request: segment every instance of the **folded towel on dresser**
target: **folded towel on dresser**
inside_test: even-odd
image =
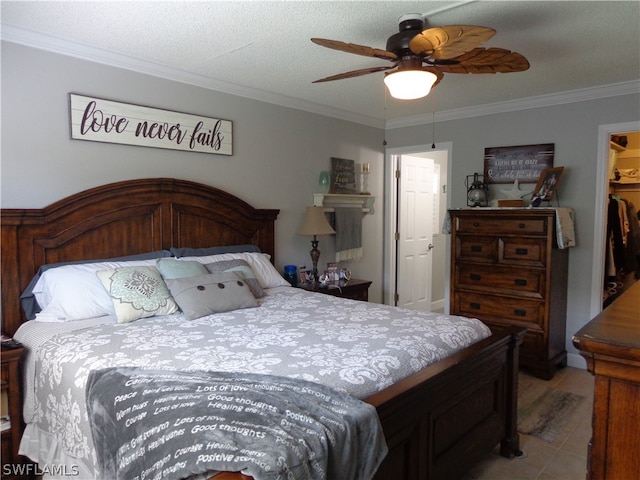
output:
[[[556,208],[556,217],[555,215],[556,223],[556,236],[558,248],[562,249],[570,247],[576,246],[576,241],[574,227],[574,211],[570,208]]]
[[[336,262],[361,259],[363,255],[362,242],[362,211],[360,208],[346,207],[335,207],[335,214],[336,246]]]

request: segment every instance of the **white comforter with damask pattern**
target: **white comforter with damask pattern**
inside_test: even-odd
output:
[[[159,369],[201,370],[263,373],[304,379],[320,383],[362,399],[433,363],[490,335],[490,330],[477,319],[416,312],[383,305],[354,301],[292,288],[279,288],[259,300],[259,307],[212,315],[189,321],[180,314],[142,319],[128,324],[118,324],[110,317],[62,324],[26,322],[14,337],[30,348],[26,369],[25,403],[24,414],[28,426],[22,449],[33,453],[34,449],[30,442],[51,442],[48,446],[37,446],[40,451],[56,451],[57,458],[70,457],[95,475],[96,460],[85,405],[85,386],[90,370],[116,366],[147,366]],[[51,459],[33,458],[41,463]]]

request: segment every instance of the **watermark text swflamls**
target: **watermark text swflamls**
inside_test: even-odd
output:
[[[77,477],[79,474],[79,467],[76,465],[50,464],[18,463],[8,463],[2,465],[2,476],[29,476],[48,475],[56,477],[62,477],[66,476],[71,477]]]

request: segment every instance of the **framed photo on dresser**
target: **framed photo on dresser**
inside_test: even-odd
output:
[[[558,185],[564,169],[564,167],[556,167],[554,168],[547,168],[541,172],[537,183],[531,198],[531,206],[537,207],[544,201],[551,201],[557,190]]]

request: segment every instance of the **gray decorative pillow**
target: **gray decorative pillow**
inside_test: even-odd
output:
[[[236,272],[244,279],[255,298],[260,298],[266,295],[259,281],[255,276],[254,272],[248,262],[242,259],[234,259],[232,260],[227,260],[210,263],[205,265],[206,269],[211,273],[226,272]]]
[[[224,312],[239,309],[259,306],[245,281],[235,272],[224,272],[170,280],[166,280],[167,286],[186,318],[193,319],[216,313]]]
[[[155,267],[147,266],[133,266],[97,271],[97,276],[110,294],[116,314],[118,323],[127,323],[142,318],[158,315],[167,315],[177,312],[178,308],[159,272]]]
[[[181,261],[171,258],[161,258],[156,260],[156,265],[164,280],[182,278],[200,275],[207,275],[208,271],[201,263],[194,261]]]

